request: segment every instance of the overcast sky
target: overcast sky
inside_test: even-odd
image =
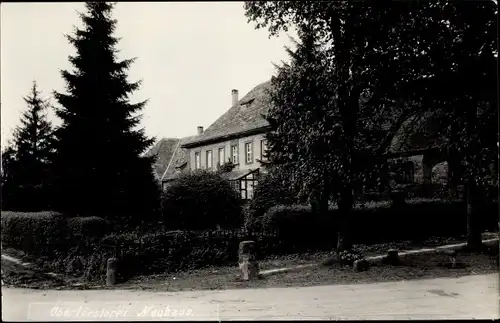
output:
[[[231,89],[238,89],[241,97],[256,85],[269,79],[276,72],[272,62],[289,61],[284,46],[290,46],[291,42],[286,34],[269,39],[267,30],[254,30],[254,23],[247,23],[242,2],[201,2],[197,3],[181,2],[129,3],[117,3],[113,15],[118,21],[115,35],[122,38],[117,47],[121,50],[119,59],[138,57],[128,73],[131,81],[143,79],[143,87],[131,98],[135,101],[151,99],[143,112],[142,124],[150,136],[163,137],[181,137],[195,135],[198,124],[206,128],[231,106]],[[2,147],[11,137],[12,129],[19,124],[20,114],[26,107],[22,98],[28,94],[33,80],[36,80],[44,97],[50,98],[53,104],[52,90],[63,91],[65,86],[58,70],[70,68],[67,57],[75,51],[63,36],[81,24],[76,11],[84,11],[83,3],[1,3],[1,137]],[[57,125],[60,121],[49,112],[50,119]]]

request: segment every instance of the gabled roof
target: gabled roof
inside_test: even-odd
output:
[[[211,143],[227,140],[254,133],[266,132],[269,128],[269,124],[263,117],[268,111],[271,105],[270,97],[267,91],[271,89],[271,81],[269,80],[256,86],[241,99],[236,106],[232,107],[205,130],[202,134],[184,139],[180,146],[183,148],[192,148]],[[430,148],[439,147],[444,144],[444,137],[440,133],[440,127],[438,117],[432,113],[426,113],[422,115],[414,115],[408,118],[396,133],[386,151],[387,154],[401,154],[414,152]],[[388,130],[390,129],[392,120],[386,120],[382,127]]]
[[[186,147],[196,147],[211,142],[215,142],[225,140],[229,137],[270,127],[267,121],[263,118],[262,114],[266,114],[270,106],[270,98],[266,91],[271,88],[271,81],[269,80],[256,86],[240,100],[236,106],[232,107],[220,117],[202,133],[183,145]]]
[[[180,140],[176,138],[163,138],[157,142],[149,151],[144,154],[145,157],[156,156],[156,160],[153,166],[155,177],[160,180],[168,165],[174,153],[175,148],[178,144]]]
[[[164,172],[160,175],[159,179],[162,181],[167,181],[173,179],[182,171],[189,161],[188,152],[185,148],[182,148],[182,144],[191,140],[197,136],[193,136],[182,138],[178,141],[176,146],[170,159],[166,165]]]
[[[409,117],[402,125],[393,138],[388,149],[387,154],[393,154],[410,153],[432,148],[438,148],[443,146],[446,142],[445,136],[441,134],[442,128],[439,121],[439,116],[435,113],[431,112],[427,112],[422,114]]]

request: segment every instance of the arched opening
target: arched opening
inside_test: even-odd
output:
[[[424,183],[432,183],[432,176],[434,167],[439,164],[447,161],[447,155],[436,149],[431,149],[424,153],[422,162],[423,170],[423,177]]]

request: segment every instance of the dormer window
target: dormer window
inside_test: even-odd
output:
[[[250,99],[250,100],[242,102],[241,104],[240,102],[240,107],[245,108],[249,106],[255,99]]]

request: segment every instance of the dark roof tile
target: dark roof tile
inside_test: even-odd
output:
[[[188,163],[189,160],[188,151],[187,149],[181,147],[184,143],[189,141],[196,137],[196,136],[181,138],[175,148],[171,159],[165,166],[165,170],[160,176],[161,181],[170,180],[176,177],[178,173],[183,171],[181,167]]]
[[[167,167],[167,166],[171,159],[173,154],[174,154],[175,148],[179,142],[179,139],[173,138],[163,138],[156,143],[149,151],[144,154],[145,157],[155,156],[157,157],[155,162],[153,165],[154,173],[158,180],[161,178]]]
[[[186,142],[187,144],[202,143],[209,140],[214,140],[225,136],[266,127],[269,125],[262,115],[266,113],[270,106],[270,98],[267,92],[271,86],[271,81],[269,81],[259,84],[243,97],[236,106],[232,107],[220,117],[201,134]]]

